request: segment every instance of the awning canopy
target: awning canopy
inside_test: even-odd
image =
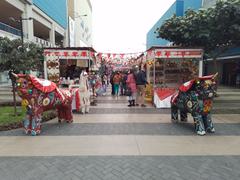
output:
[[[96,51],[91,47],[80,47],[78,48],[45,48],[44,51],[45,61],[47,58],[48,57],[58,57],[60,59],[68,59],[85,60],[94,60],[95,58],[95,53]]]
[[[153,59],[157,58],[168,59],[202,59],[203,55],[203,49],[199,48],[192,48],[174,47],[168,47],[164,46],[160,47],[156,46],[154,46],[147,50],[147,59]]]
[[[54,82],[59,82],[60,76],[60,61],[61,59],[66,60],[76,60],[80,67],[81,64],[81,67],[86,67],[91,68],[89,67],[96,63],[94,62],[96,61],[95,54],[96,51],[91,47],[79,47],[74,48],[70,47],[72,48],[45,48],[44,51],[44,75],[45,79],[48,79]]]

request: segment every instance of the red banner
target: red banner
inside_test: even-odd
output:
[[[155,52],[155,57],[158,58],[167,58],[165,59],[172,58],[202,58],[203,54],[203,51],[200,49],[160,49],[156,49]]]

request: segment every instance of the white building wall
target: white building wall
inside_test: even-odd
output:
[[[203,0],[203,8],[208,8],[214,6],[216,2],[216,0]]]
[[[90,1],[91,0],[76,0],[75,9],[75,28],[76,36],[75,34],[76,39],[75,40],[75,44],[77,47],[81,47],[85,46],[92,47],[92,7]],[[87,15],[88,16],[83,16],[83,15]]]
[[[64,39],[68,39],[64,36],[67,36],[66,30],[63,28],[52,19],[44,13],[37,7],[32,4],[31,5],[31,1],[13,0],[6,0],[6,2],[7,2],[13,6],[21,11],[22,11],[22,18],[27,18],[31,17],[35,20],[39,22],[43,25],[49,29],[49,32],[51,36],[50,41],[50,42],[54,47],[55,43],[55,33],[52,32],[56,32],[55,31],[65,37]],[[36,37],[34,37],[33,20],[24,20],[23,23],[23,31],[24,35],[27,35],[24,40],[25,41],[35,42]],[[8,35],[10,33],[6,33],[0,32],[1,37],[2,36],[9,37],[10,39],[19,38],[18,36]]]
[[[21,11],[22,13],[21,17],[23,18],[27,18],[31,17],[35,20],[41,23],[41,24],[49,29],[50,41],[51,42],[48,42],[37,37],[34,37],[33,20],[29,20],[23,21],[23,34],[28,36],[24,36],[24,42],[28,41],[43,45],[48,47],[51,46],[55,46],[55,31],[64,36],[64,40],[66,40],[67,41],[63,43],[66,47],[68,43],[67,40],[67,34],[65,29],[63,28],[52,19],[44,13],[37,7],[33,5],[32,6],[31,0],[4,0],[8,3]],[[15,35],[5,31],[0,30],[0,36],[3,37],[7,37],[12,40],[15,39],[20,38],[20,36]],[[9,83],[8,72],[6,71],[4,72],[0,72],[0,84],[5,83]],[[1,6],[0,9],[1,11]]]

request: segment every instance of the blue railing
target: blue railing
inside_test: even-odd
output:
[[[21,31],[8,25],[1,22],[0,23],[0,30],[2,30],[13,34],[19,36],[21,36]]]

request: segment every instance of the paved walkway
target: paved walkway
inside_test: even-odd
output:
[[[236,180],[240,180],[240,121],[239,114],[233,113],[223,114],[221,111],[213,115],[216,130],[216,134],[208,134],[203,137],[196,136],[193,129],[193,121],[190,117],[188,123],[171,124],[169,109],[156,109],[149,105],[145,108],[137,107],[127,107],[127,102],[126,97],[114,98],[109,95],[104,97],[98,97],[98,105],[92,108],[88,115],[74,114],[74,124],[68,124],[64,123],[60,124],[55,120],[45,123],[42,128],[43,132],[40,136],[34,137],[24,135],[22,129],[0,132],[0,179],[9,180],[33,180],[31,179],[62,180],[78,179],[85,180],[185,180],[197,179]]]

